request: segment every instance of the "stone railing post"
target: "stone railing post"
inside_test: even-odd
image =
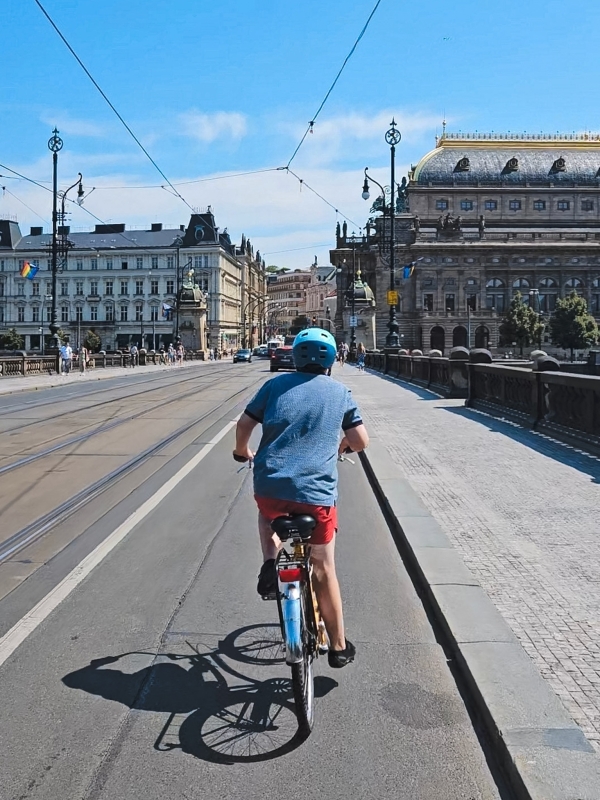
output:
[[[476,398],[475,383],[475,364],[491,364],[493,360],[491,352],[484,348],[474,348],[469,353],[468,378],[467,399],[465,405],[468,407],[472,407]]]
[[[464,397],[465,392],[468,388],[468,372],[469,352],[467,348],[463,347],[456,347],[451,349],[449,356],[449,378],[448,385],[449,397]]]
[[[535,429],[538,424],[544,420],[549,410],[549,394],[553,391],[545,386],[540,373],[547,371],[560,372],[560,365],[557,360],[549,356],[545,356],[534,360],[532,370],[535,374],[536,379],[532,391],[532,425]],[[593,395],[590,394],[593,400]]]

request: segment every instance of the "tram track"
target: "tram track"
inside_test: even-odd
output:
[[[101,407],[140,396],[149,392],[158,391],[166,388],[170,385],[166,383],[150,389],[145,389],[139,392],[133,392],[114,398],[90,405],[85,405],[80,408],[72,409],[46,417],[9,428],[2,431],[3,435],[17,432],[33,426],[43,424],[67,416],[72,416],[80,412],[89,412]],[[186,383],[230,372],[230,369],[222,369],[217,372],[213,371],[208,375],[197,375],[182,379],[179,383]],[[58,402],[68,402],[74,399],[70,397],[63,400],[56,400],[28,407],[34,409],[48,405],[54,405]],[[25,410],[12,408],[8,410],[0,410],[0,415],[9,416],[11,412],[17,414]],[[96,394],[109,391],[114,391],[117,387],[102,388],[92,394]],[[136,384],[137,387],[142,383],[147,383],[156,381],[144,381]],[[79,399],[84,400],[87,395],[82,395]]]
[[[38,541],[53,529],[105,492],[126,475],[133,472],[153,456],[185,434],[189,434],[193,428],[215,413],[215,408],[211,408],[191,423],[189,421],[90,485],[84,488],[68,499],[12,535],[0,545],[0,564],[6,562],[22,550]],[[218,409],[240,395],[246,393],[263,380],[262,374],[258,379],[234,392],[219,402]],[[219,417],[220,421],[230,412],[226,411]]]
[[[23,467],[73,445],[89,440],[95,436],[105,433],[155,411],[164,406],[187,398],[197,394],[199,388],[195,388],[168,398],[136,413],[124,416],[103,424],[99,427],[89,431],[84,432],[64,441],[4,466],[0,468],[0,476]],[[201,390],[209,389],[221,380],[217,379],[202,385]]]

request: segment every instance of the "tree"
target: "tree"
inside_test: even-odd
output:
[[[7,350],[18,350],[24,348],[24,339],[20,336],[14,327],[1,336],[1,348]]]
[[[87,332],[83,342],[84,346],[91,352],[96,353],[101,349],[101,340],[100,338],[93,329],[87,330]]]
[[[571,361],[574,357],[574,349],[583,349],[589,347],[597,341],[599,333],[597,325],[594,319],[587,311],[587,301],[573,290],[567,297],[557,301],[554,313],[550,321],[550,328],[553,343],[571,351]]]
[[[266,271],[267,273],[276,274],[284,273],[290,271],[290,268],[282,267],[280,267],[276,265],[270,265],[266,267]]]
[[[298,333],[303,330],[311,326],[311,322],[308,317],[304,316],[300,316],[295,318],[290,327],[290,334]]]
[[[543,330],[543,325],[540,320],[540,316],[529,306],[524,303],[520,292],[516,292],[508,311],[499,328],[501,346],[509,346],[516,342],[520,348],[520,354],[523,355],[523,348],[540,340]]]

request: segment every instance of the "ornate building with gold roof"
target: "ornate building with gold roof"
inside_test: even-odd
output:
[[[600,135],[453,134],[445,133],[409,173],[405,196],[396,203],[396,283],[399,294],[398,317],[401,345],[412,348],[439,349],[447,354],[454,345],[497,347],[499,325],[516,291],[548,320],[558,299],[574,290],[586,298],[589,311],[600,321]],[[355,241],[364,280],[375,290],[377,345],[384,347],[389,311],[385,294],[389,286],[389,216],[371,216],[363,235]],[[336,249],[331,251],[332,263],[341,267],[351,245],[346,230],[338,230]],[[338,273],[338,296],[346,297],[353,278],[346,269]],[[338,308],[339,337],[350,339]],[[417,262],[410,278],[402,279],[402,266]],[[548,343],[548,326],[544,340]]]

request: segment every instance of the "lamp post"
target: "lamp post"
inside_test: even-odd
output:
[[[250,320],[250,328],[252,324],[256,310],[265,300],[268,300],[269,296],[267,295],[262,295],[260,296],[251,298],[244,306],[242,317],[243,321],[243,334],[242,338],[243,342],[243,347],[247,346],[246,330],[247,316],[248,309],[252,306],[249,314]],[[250,331],[250,338],[251,338],[252,334]]]
[[[59,131],[55,128],[52,136],[48,142],[48,147],[53,155],[53,191],[52,230],[51,257],[52,281],[52,289],[51,318],[49,327],[52,339],[52,346],[55,351],[59,349],[57,310],[57,282],[59,246],[57,232],[59,217],[57,206],[58,196],[62,198],[61,221],[64,225],[65,211],[65,202],[67,194],[75,186],[79,185],[78,196],[78,202],[81,206],[83,198],[82,176],[79,172],[78,180],[66,190],[61,192],[58,191],[58,154],[63,147],[63,142],[59,135]]]
[[[356,237],[354,231],[351,236],[352,248],[352,266],[353,270],[351,304],[351,323],[350,327],[351,331],[350,348],[350,355],[352,356],[352,360],[355,360],[357,344],[356,343],[356,326],[355,303],[355,299],[356,293],[355,289],[356,275],[356,250],[355,252]]]
[[[183,239],[181,236],[177,236],[173,242],[176,248],[177,255],[176,258],[176,315],[175,338],[175,344],[179,345],[179,318],[180,300],[181,276],[184,269],[192,264],[192,258],[181,267],[180,266],[180,249],[183,244]]]
[[[388,295],[389,315],[389,320],[388,324],[389,332],[386,338],[386,347],[397,348],[399,344],[398,323],[396,317],[396,310],[398,297],[395,288],[395,204],[394,200],[395,190],[395,147],[401,140],[401,133],[397,130],[395,121],[393,118],[390,127],[385,135],[385,140],[390,146],[391,195],[388,209],[390,220],[390,236],[389,240],[390,252],[389,266],[390,274],[390,279]],[[367,175],[367,168],[365,168],[365,177],[362,196],[365,200],[369,199],[369,179],[374,181],[383,190],[383,212],[385,217],[386,206],[385,201],[385,191],[382,186]]]
[[[529,291],[530,307],[533,303],[533,309],[536,313],[538,317],[538,322],[539,326],[538,331],[538,349],[541,350],[542,344],[542,338],[544,327],[542,320],[542,313],[540,309],[540,294],[539,289],[532,289]]]

